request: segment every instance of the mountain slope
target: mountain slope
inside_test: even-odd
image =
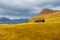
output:
[[[57,21],[60,20],[60,11],[59,10],[50,10],[50,9],[45,9],[41,12],[39,14],[35,15],[33,18],[29,20],[29,22],[35,22],[36,19],[41,18],[45,19],[45,22],[50,22],[51,23],[51,22],[54,23],[54,22],[60,22],[60,21]],[[57,19],[59,19],[57,20]]]

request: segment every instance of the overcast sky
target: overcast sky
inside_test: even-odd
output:
[[[0,0],[0,17],[7,17],[12,19],[23,18],[30,18],[37,14],[38,13],[45,8],[53,9],[56,10],[60,10],[60,0]]]

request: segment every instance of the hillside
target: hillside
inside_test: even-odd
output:
[[[59,19],[60,21],[60,11],[58,10],[54,10],[48,9],[44,9],[43,11],[36,15],[28,21],[30,22],[34,22],[36,19],[41,18],[45,19],[45,23],[46,22],[52,23],[50,22],[55,23],[55,21],[58,22],[60,22]],[[58,19],[58,20],[57,21],[57,19]]]
[[[39,23],[41,24],[35,23],[30,23],[32,24],[28,23],[24,23],[26,24],[8,24],[10,25],[6,24],[0,24],[0,40],[60,40],[60,23],[50,23],[52,24],[44,23]]]

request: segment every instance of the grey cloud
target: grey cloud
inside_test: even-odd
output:
[[[29,18],[33,16],[37,13],[41,11],[41,10],[45,8],[58,9],[59,6],[60,8],[60,0],[0,0],[0,16],[2,17],[3,16],[11,18]]]

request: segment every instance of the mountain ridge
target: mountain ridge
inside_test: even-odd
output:
[[[48,20],[49,22],[53,21],[50,19],[53,18],[53,20],[55,20],[54,18],[56,17],[56,18],[58,18],[58,20],[60,20],[60,10],[45,9],[41,11],[40,13],[34,16],[34,17],[29,20],[29,22],[33,22],[39,18],[42,18],[46,20],[46,23]],[[57,19],[56,20],[57,20]]]
[[[0,24],[12,24],[23,23],[27,21],[29,19],[12,19],[14,20],[4,17],[0,17]]]

